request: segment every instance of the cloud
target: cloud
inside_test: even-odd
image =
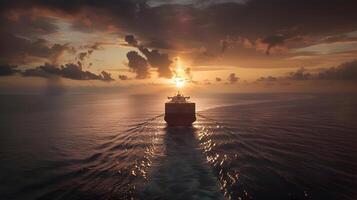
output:
[[[331,67],[327,68],[315,73],[309,72],[306,68],[302,67],[296,70],[297,71],[290,72],[288,76],[276,77],[273,76],[261,77],[255,81],[259,82],[270,81],[291,80],[303,81],[308,80],[357,80],[357,60],[353,60],[353,61],[346,62],[339,65],[335,67]]]
[[[150,5],[156,7],[156,6],[173,4],[180,5],[189,5],[202,8],[215,4],[228,3],[238,3],[242,4],[248,1],[246,0],[222,0],[218,1],[214,0],[204,0],[206,1],[198,0],[149,0],[148,3]]]
[[[217,77],[215,78],[216,82],[221,82],[223,80],[219,77]]]
[[[66,50],[69,50],[69,46],[66,44],[52,44],[54,45],[49,44],[47,40],[41,39],[36,39],[35,41],[31,41],[31,40],[6,33],[0,33],[0,37],[3,45],[0,45],[0,63],[9,63],[20,64],[27,63],[27,60],[34,58],[41,59],[45,59],[53,63],[58,63],[59,58],[61,57]]]
[[[18,67],[14,65],[3,64],[5,65],[0,65],[0,76],[9,76],[14,74],[20,71],[16,69]]]
[[[130,78],[126,75],[121,75],[121,73],[118,77],[119,79],[125,81],[126,80],[130,80]]]
[[[306,35],[329,35],[356,30],[357,26],[355,22],[357,18],[356,10],[357,4],[354,0],[344,1],[342,6],[340,0],[316,0],[312,3],[299,0],[248,0],[243,3],[232,3],[232,1],[209,1],[210,3],[200,1],[193,1],[184,6],[176,1],[164,1],[154,7],[150,6],[152,1],[132,1],[122,0],[116,1],[112,0],[102,1],[98,0],[86,1],[55,1],[20,0],[2,2],[1,6],[2,10],[39,8],[48,10],[71,17],[80,24],[87,24],[82,27],[81,31],[97,29],[104,30],[110,26],[114,26],[126,33],[131,33],[143,39],[149,44],[153,41],[177,41],[186,46],[200,46],[219,40],[227,35],[242,36],[253,41],[284,31],[289,30],[295,34]],[[197,7],[197,3],[208,5]]]
[[[78,55],[77,56],[80,61],[85,61],[83,60],[88,59],[93,52],[93,51],[91,48],[90,50],[86,50],[88,51],[78,53]]]
[[[133,35],[126,35],[125,38],[125,40],[128,44],[133,46],[136,47],[138,46],[138,42]]]
[[[138,49],[146,58],[151,67],[157,69],[158,75],[159,77],[170,78],[171,78],[173,74],[170,68],[170,66],[172,62],[169,58],[168,54],[164,53],[160,53],[159,50],[155,49],[151,50],[143,46],[138,44],[138,42],[133,35],[126,35],[125,37],[125,41],[130,45],[134,47],[137,47]]]
[[[277,77],[271,76],[267,76],[265,77],[261,77],[256,80],[258,82],[269,82],[276,81],[279,79]]]
[[[102,49],[101,46],[104,44],[102,43],[96,42],[96,43],[88,45],[81,46],[80,48],[83,49],[87,49],[87,50],[80,52],[76,55],[76,59],[77,59],[82,63],[90,58],[94,51],[96,51]],[[73,53],[77,52],[75,51],[77,50],[72,50]],[[91,63],[90,62],[88,66],[90,66],[93,64]]]
[[[42,38],[44,36],[55,33],[60,29],[54,24],[58,21],[53,17],[41,16],[35,16],[26,10],[27,11],[19,12],[8,10],[4,11],[0,17],[0,40],[1,44],[0,49],[0,63],[23,64],[28,64],[29,62],[43,60],[43,59],[47,62],[57,63],[60,58],[66,50],[70,50],[68,44],[54,44]]]
[[[149,71],[149,67],[146,59],[138,54],[139,53],[135,51],[131,51],[127,53],[127,57],[129,61],[128,63],[128,67],[135,73],[136,73],[136,79],[145,79],[150,77]]]
[[[108,81],[113,81],[115,80],[111,77],[111,73],[104,71],[102,71],[101,74],[101,79],[99,80]]]
[[[308,80],[312,78],[312,75],[308,72],[307,71],[304,67],[301,67],[301,68],[294,72],[292,72],[290,73],[288,78],[292,80]]]
[[[88,44],[81,47],[88,49],[89,50],[95,51],[93,50],[99,50],[103,49],[102,46],[106,44],[107,44],[109,43],[100,42],[96,42],[92,44]]]
[[[235,73],[231,73],[228,77],[228,81],[230,84],[234,84],[238,82],[239,78],[240,77],[237,77]]]
[[[310,46],[299,48],[294,49],[291,51],[298,53],[304,53],[323,54],[333,54],[347,52],[356,51],[357,49],[357,41],[354,41],[353,40],[349,41],[330,42],[315,44]]]
[[[270,51],[273,47],[281,45],[283,45],[285,40],[287,39],[287,37],[282,35],[271,35],[273,36],[269,36],[263,39],[261,42],[267,45],[265,52],[268,55],[270,55]]]
[[[79,60],[83,61],[88,55],[88,53],[86,52],[80,52],[78,55]]]
[[[192,80],[193,78],[192,72],[191,68],[187,67],[189,68],[185,68],[184,71],[186,76],[188,80]]]
[[[56,77],[58,76],[48,73],[39,67],[37,68],[35,68],[27,69],[21,73],[24,77],[34,77],[51,78]]]
[[[256,82],[272,82],[282,80],[296,80],[300,81],[303,80],[307,80],[316,79],[316,75],[313,74],[309,72],[303,66],[295,71],[291,72],[286,76],[279,77],[271,76],[261,77],[256,80]]]
[[[192,59],[194,64],[201,65],[206,64],[210,61],[209,56],[216,55],[227,50],[227,42],[219,43],[221,39],[228,36],[246,38],[246,45],[228,46],[231,55],[226,55],[225,59],[216,59],[212,61],[221,64],[232,64],[239,57],[242,63],[247,63],[245,59],[250,59],[254,60],[255,56],[260,56],[261,52],[252,50],[250,46],[260,38],[265,46],[264,52],[268,54],[281,46],[288,48],[300,48],[321,43],[321,38],[348,33],[357,30],[357,1],[347,0],[342,3],[338,0],[315,0],[311,3],[299,0],[249,0],[242,3],[232,3],[232,1],[209,1],[210,3],[195,0],[193,4],[190,3],[183,5],[177,1],[162,1],[154,7],[147,1],[108,0],[104,1],[97,0],[69,1],[19,0],[15,1],[1,1],[0,6],[0,11],[6,15],[11,12],[16,14],[7,18],[15,19],[25,13],[31,17],[22,22],[23,26],[38,27],[30,31],[32,35],[42,35],[58,30],[51,18],[81,25],[69,27],[79,31],[105,33],[111,28],[110,34],[121,36],[129,33],[133,36],[126,39],[133,46],[139,45],[133,35],[141,39],[144,49],[150,49],[148,55],[154,54],[151,49],[159,48],[159,55],[169,53],[168,59],[164,59],[165,56],[156,56],[160,59],[150,59],[145,56],[151,66],[156,68],[161,77],[169,77],[170,73],[167,61],[172,54],[185,53],[185,59]],[[299,36],[311,39],[307,42],[296,42],[299,44],[290,47],[289,39],[290,39]],[[6,32],[17,37],[19,28],[12,28]],[[286,56],[300,54],[306,55],[312,52],[288,52]],[[5,33],[6,25],[16,23],[12,20],[6,24],[2,23],[1,33]],[[0,59],[9,60],[9,54],[5,55],[2,50]],[[203,59],[194,60],[198,53],[206,55]],[[25,56],[21,53],[12,61],[17,61]],[[207,51],[199,52],[200,47],[205,47]],[[202,2],[206,6],[197,6],[197,2]],[[2,45],[5,41],[4,37],[0,37]],[[155,64],[153,60],[160,60],[160,64]],[[28,39],[26,32],[22,36]],[[167,51],[162,54],[163,48]],[[35,37],[31,37],[33,43]],[[20,47],[27,45],[16,45]]]
[[[336,67],[332,67],[324,70],[318,73],[315,77],[316,79],[329,80],[357,80],[357,60],[354,60],[350,62],[343,63]]]
[[[26,77],[34,76],[35,77],[41,77],[48,78],[55,77],[57,76],[75,80],[93,80],[112,81],[111,74],[107,72],[103,71],[98,75],[88,71],[83,71],[81,65],[79,64],[70,63],[63,65],[60,67],[47,63],[44,64],[35,68],[28,69],[22,72],[22,75]]]
[[[172,77],[172,72],[170,68],[172,61],[169,59],[168,54],[162,53],[155,49],[151,50],[148,49],[143,47],[139,47],[139,49],[146,57],[151,66],[151,67],[156,68],[158,73],[159,77],[170,78]]]
[[[10,10],[9,12],[3,12],[2,19],[0,16],[0,22],[2,25],[0,29],[3,32],[11,33],[15,35],[24,35],[32,37],[33,36],[46,35],[56,33],[60,28],[56,25],[57,19],[51,17],[43,16],[34,16],[30,13],[25,11],[25,12],[18,13]]]

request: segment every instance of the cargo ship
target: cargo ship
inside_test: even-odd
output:
[[[196,121],[195,108],[195,103],[189,101],[190,97],[186,97],[178,92],[176,96],[168,97],[169,101],[165,103],[165,115],[164,119],[170,127],[171,126],[188,126],[192,125],[193,122]]]

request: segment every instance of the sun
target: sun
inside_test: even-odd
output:
[[[174,73],[174,75],[172,79],[172,82],[175,84],[176,88],[180,89],[184,87],[186,85],[185,72],[185,71],[182,66],[182,63],[179,57],[176,57],[175,62],[176,65],[173,71]]]
[[[180,77],[175,77],[174,80],[174,82],[177,88],[180,89],[184,87],[186,82],[186,80],[184,78]]]

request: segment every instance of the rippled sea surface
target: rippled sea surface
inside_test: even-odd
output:
[[[55,96],[29,95],[0,95],[0,199],[8,200],[15,199],[201,199],[324,199],[353,200],[357,199],[357,95],[349,94],[241,94],[218,95],[214,97],[200,97],[193,98],[198,107],[197,120],[192,127],[167,127],[163,119],[163,109],[164,97],[140,95],[127,96],[102,94],[98,95],[88,94],[84,95],[59,95]]]

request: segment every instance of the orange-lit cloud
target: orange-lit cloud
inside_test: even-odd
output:
[[[80,67],[79,73],[87,72],[103,78],[93,78],[97,80],[105,79],[128,80],[133,83],[161,83],[162,79],[170,79],[175,76],[175,58],[179,57],[185,62],[186,78],[192,83],[203,83],[220,84],[224,82],[243,84],[244,80],[251,81],[275,81],[274,77],[283,77],[285,73],[302,67],[308,72],[321,68],[328,70],[332,66],[351,61],[356,57],[357,27],[356,1],[348,0],[342,3],[337,0],[326,1],[318,0],[313,2],[297,0],[252,0],[198,1],[194,0],[180,1],[162,1],[158,0],[142,1],[54,1],[15,0],[1,3],[2,14],[0,18],[1,25],[0,70],[7,74],[16,74],[17,70],[37,69],[46,62],[60,69],[70,63]],[[60,77],[71,78],[60,73]],[[89,78],[79,78],[76,80],[86,80]]]

